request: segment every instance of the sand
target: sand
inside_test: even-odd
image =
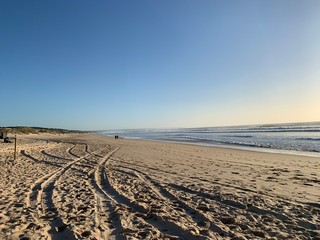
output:
[[[0,182],[1,186],[0,201],[0,239],[166,239],[320,239],[320,158],[229,149],[137,140],[115,139],[107,137],[85,134],[75,135],[42,135],[18,136],[18,159],[13,161],[13,144],[0,143]]]

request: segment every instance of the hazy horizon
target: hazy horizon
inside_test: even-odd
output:
[[[105,131],[111,130],[109,131],[116,130],[130,130],[149,129],[160,129],[158,130],[164,129],[162,130],[171,129],[186,129],[191,128],[189,129],[206,128],[228,128],[237,127],[256,126],[269,126],[294,125],[305,125],[320,124],[320,121],[313,121],[309,122],[291,122],[271,123],[255,123],[251,124],[231,125],[221,125],[209,126],[205,126],[185,127],[170,127],[150,128],[129,128],[115,129],[111,129],[93,130],[94,131]]]
[[[212,128],[227,128],[253,126],[262,126],[260,127],[269,126],[279,126],[286,125],[284,126],[297,125],[309,125],[316,124],[316,125],[320,124],[320,121],[312,121],[310,122],[291,122],[271,123],[255,123],[251,124],[231,125],[225,125],[205,126],[184,127],[169,127],[149,128],[124,128],[104,129],[82,129],[82,131],[90,131],[97,132],[105,131],[126,130],[137,130],[152,129],[158,130],[179,129],[191,129]],[[47,128],[69,130],[73,131],[74,129],[75,131],[79,130],[81,131],[80,129],[64,128],[59,127],[41,126],[43,125],[37,126],[17,125],[13,125],[1,126],[0,124],[0,128],[28,127],[35,128]]]
[[[308,122],[320,121],[320,30],[317,24],[320,20],[320,1],[230,1],[163,1],[159,2],[141,1],[101,1],[93,3],[84,1],[20,1],[0,2],[0,66],[2,109],[1,126],[33,126],[82,130],[164,128],[184,128]]]

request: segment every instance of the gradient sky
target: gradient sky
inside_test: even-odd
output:
[[[124,1],[38,0],[0,1],[0,69],[1,109],[0,126],[20,125],[95,130],[101,129],[138,128],[195,127],[308,121],[320,121],[320,1],[270,0],[230,1],[198,0]]]

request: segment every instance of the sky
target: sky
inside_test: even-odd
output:
[[[160,1],[138,0],[87,1],[79,0],[1,0],[0,5],[0,71],[1,109],[0,126],[35,126],[87,130],[147,128],[200,127],[274,123],[320,121],[320,1],[272,0],[226,0],[164,0]]]

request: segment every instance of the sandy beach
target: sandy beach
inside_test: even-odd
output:
[[[19,239],[24,240],[57,239],[320,239],[320,158],[239,150],[227,148],[207,147],[151,141],[118,139],[89,134],[51,135],[18,135],[18,159],[13,161],[13,144],[0,143],[0,182],[1,186],[0,201],[0,239]]]

